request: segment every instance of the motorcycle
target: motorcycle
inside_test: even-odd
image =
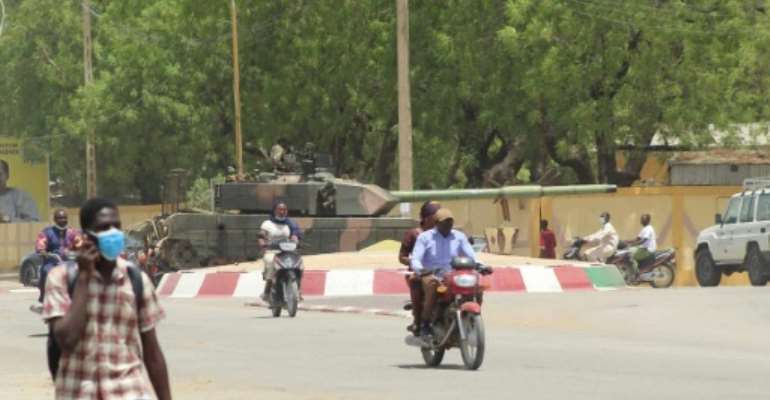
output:
[[[580,253],[581,248],[587,241],[579,237],[575,237],[570,243],[562,256],[563,259],[569,260],[573,260],[586,261],[584,257]]]
[[[22,259],[19,271],[19,280],[24,286],[33,287],[38,287],[41,274],[42,265],[51,264],[58,265],[64,261],[60,255],[53,253],[31,253]]]
[[[638,263],[638,274],[635,276],[631,262],[631,249],[623,242],[621,242],[618,251],[608,259],[607,263],[615,264],[623,276],[627,285],[638,285],[644,283],[648,283],[654,288],[668,288],[673,284],[675,277],[675,249],[667,249],[655,251],[653,255]]]
[[[275,255],[274,262],[276,270],[275,282],[272,286],[269,298],[273,317],[279,317],[283,309],[286,309],[290,317],[295,317],[296,315],[300,298],[300,287],[302,276],[303,262],[297,251],[297,242],[287,239],[271,244],[271,248],[281,250]]]
[[[648,283],[654,288],[665,288],[669,287],[673,284],[675,277],[675,249],[668,249],[656,251],[653,256],[639,263],[639,273],[634,277],[631,261],[631,251],[625,242],[621,241],[615,253],[607,259],[606,263],[615,265],[622,274],[627,285],[638,285],[642,283]],[[586,261],[584,257],[580,254],[580,249],[587,242],[581,238],[574,238],[563,255],[563,259],[568,259]]]
[[[407,336],[405,340],[407,345],[419,347],[424,361],[429,366],[437,366],[441,364],[446,350],[459,346],[464,365],[468,370],[477,370],[483,362],[485,349],[485,333],[481,310],[483,291],[481,284],[481,275],[492,274],[492,268],[477,263],[468,257],[454,257],[451,262],[452,270],[444,276],[441,285],[437,288],[438,298],[433,317],[433,333],[429,343],[419,337],[412,335]]]

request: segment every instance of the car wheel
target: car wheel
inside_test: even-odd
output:
[[[696,253],[696,278],[700,286],[707,287],[718,286],[721,280],[721,268],[717,265],[715,263],[708,249],[702,249]]]
[[[748,272],[750,282],[752,286],[764,286],[767,284],[768,278],[766,271],[764,259],[756,246],[751,246],[746,256],[745,267]]]

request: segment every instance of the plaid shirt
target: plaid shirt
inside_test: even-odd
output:
[[[137,315],[135,298],[130,279],[126,270],[128,262],[120,258],[110,280],[106,283],[101,274],[95,274],[88,284],[87,320],[84,334],[72,352],[62,354],[56,380],[56,399],[66,400],[73,399],[114,399],[139,400],[155,398],[154,391],[145,371],[142,355],[140,332],[152,331],[158,321],[164,317],[164,312],[158,302],[153,285],[147,276],[142,272],[144,303],[141,310],[141,315]],[[47,279],[42,317],[46,321],[66,315],[71,305],[71,301],[67,288],[67,268],[59,265],[50,272]]]

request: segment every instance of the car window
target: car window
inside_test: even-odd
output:
[[[742,205],[740,215],[740,222],[752,222],[753,220],[754,196],[752,195],[743,197]]]
[[[763,194],[759,196],[757,207],[757,221],[766,221],[770,220],[770,194]]]
[[[729,203],[723,219],[724,224],[732,224],[737,222],[739,209],[740,207],[741,199],[740,197],[736,197],[731,199]]]

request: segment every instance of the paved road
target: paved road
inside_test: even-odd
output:
[[[346,314],[302,313],[297,319],[267,317],[267,310],[244,306],[242,300],[225,299],[163,300],[169,316],[158,329],[170,365],[174,395],[179,399],[243,399],[250,398],[291,399],[393,399],[397,398],[450,399],[469,397],[485,399],[525,398],[530,399],[767,399],[766,385],[770,362],[767,346],[770,330],[770,290],[746,288],[721,288],[717,289],[635,290],[558,294],[488,295],[485,308],[489,352],[481,371],[463,371],[458,350],[448,352],[443,369],[425,369],[417,350],[403,345],[406,319]],[[51,398],[51,389],[44,363],[44,327],[26,308],[34,294],[0,292],[0,399],[30,399]],[[400,300],[386,297],[344,300],[350,305],[381,306],[400,304]]]

